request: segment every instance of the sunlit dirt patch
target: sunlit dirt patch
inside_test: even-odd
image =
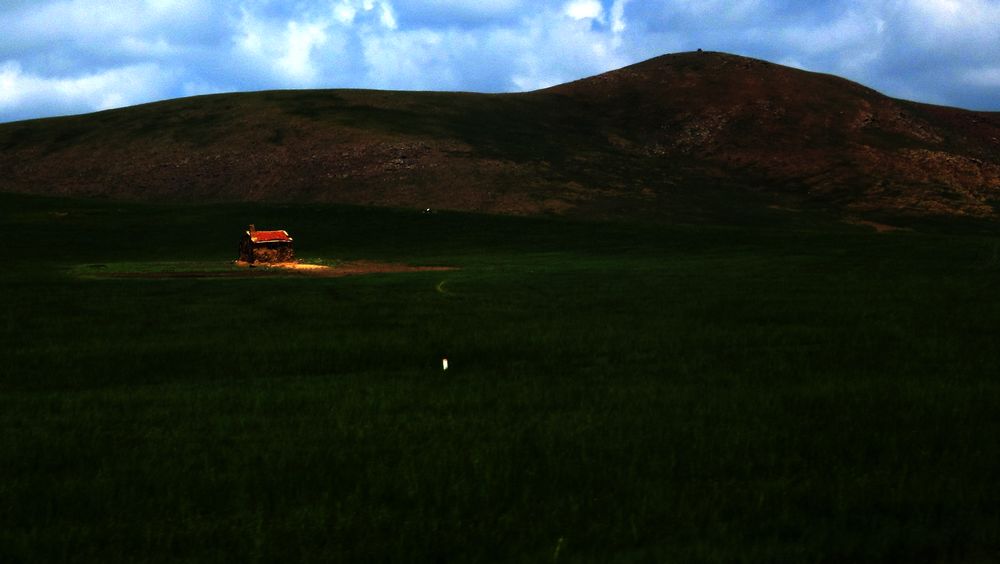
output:
[[[332,267],[324,265],[301,263],[279,263],[273,266],[280,268],[285,268],[294,270],[311,271],[317,271],[330,270]]]
[[[247,278],[289,275],[311,277],[339,277],[370,274],[396,273],[455,270],[455,267],[443,266],[422,266],[365,260],[339,262],[333,265],[328,265],[297,262],[249,264],[241,261],[223,264],[211,269],[201,268],[183,268],[184,264],[173,263],[158,269],[155,264],[146,264],[142,268],[126,269],[87,268],[86,277],[109,278],[162,279],[179,278]],[[196,265],[204,267],[204,262]]]
[[[400,263],[393,263],[363,260],[343,262],[329,269],[309,272],[322,276],[344,276],[383,273],[394,273],[455,270],[455,267],[445,266],[417,266]]]
[[[268,269],[282,269],[298,271],[319,271],[332,269],[333,267],[326,265],[315,264],[295,262],[260,262],[252,264],[242,261],[234,261],[234,265],[241,268]]]

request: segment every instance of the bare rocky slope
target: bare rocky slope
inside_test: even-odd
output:
[[[554,213],[582,217],[690,218],[765,208],[819,208],[845,215],[882,215],[996,217],[1000,193],[1000,115],[895,100],[847,80],[727,54],[699,52],[663,56],[601,75],[531,93],[494,95],[463,93],[344,90],[259,92],[187,98],[86,115],[0,124],[0,192],[181,201],[313,201],[522,214]]]

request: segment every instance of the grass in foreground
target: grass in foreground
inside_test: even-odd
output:
[[[1000,558],[1000,488],[993,476],[1000,463],[996,333],[1000,323],[994,234],[873,233],[824,223],[813,229],[595,224],[327,207],[160,207],[4,197],[0,229],[17,234],[0,277],[4,306],[0,318],[0,561],[235,560],[825,562],[987,562]],[[203,261],[210,264],[233,258],[240,230],[248,222],[292,230],[302,254],[340,259],[373,259],[460,266],[462,270],[344,278],[164,279],[87,279],[75,269],[88,264]]]

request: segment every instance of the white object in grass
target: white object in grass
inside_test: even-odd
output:
[[[448,368],[448,360],[447,358],[443,358],[442,361],[442,370],[447,370]]]

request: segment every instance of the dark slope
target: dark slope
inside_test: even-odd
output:
[[[0,124],[0,191],[45,194],[103,196],[131,199],[317,201],[442,208],[505,213],[564,213],[585,217],[645,217],[690,218],[722,215],[770,206],[823,208],[842,213],[993,216],[1000,189],[1000,114],[966,111],[895,100],[842,79],[720,53],[687,53],[660,57],[616,71],[537,92],[507,95],[343,90],[262,92],[187,98],[88,115]]]
[[[1000,196],[1000,114],[967,111],[891,99],[856,83],[833,76],[802,71],[751,59],[716,53],[691,53],[657,58],[613,72],[549,89],[566,96],[587,101],[630,132],[640,148],[667,159],[690,159],[740,185],[790,197],[863,210],[885,210],[910,213],[992,215],[995,202]]]

